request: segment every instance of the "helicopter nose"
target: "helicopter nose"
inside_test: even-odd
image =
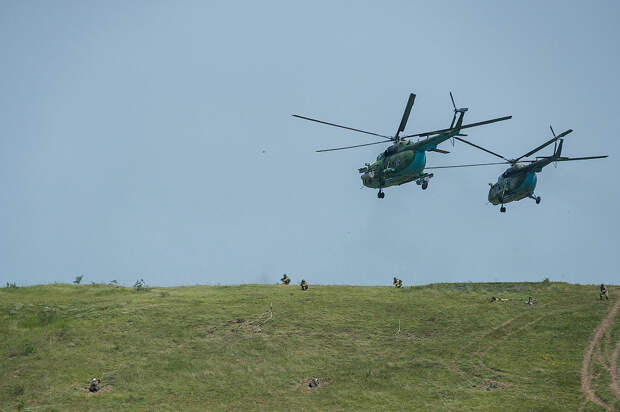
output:
[[[371,184],[374,176],[370,173],[364,173],[361,177],[363,184],[366,185],[366,186]]]
[[[488,201],[491,203],[493,203],[493,199],[495,198],[495,185],[492,185],[490,184],[491,187],[490,187],[488,195]]]

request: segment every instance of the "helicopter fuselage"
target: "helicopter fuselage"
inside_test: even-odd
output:
[[[504,174],[499,177],[497,182],[491,186],[488,196],[488,200],[492,205],[504,204],[520,200],[533,195],[537,182],[536,172],[530,171],[528,172],[524,172],[504,177]]]
[[[520,200],[527,197],[532,197],[536,186],[537,180],[536,173],[540,173],[544,167],[550,164],[556,157],[547,157],[528,164],[516,163],[499,176],[497,183],[492,185],[489,191],[488,201],[494,205],[507,203]],[[561,144],[559,145],[557,157],[561,153]],[[537,199],[537,204],[540,200],[541,199]]]
[[[426,164],[426,155],[424,150],[415,150],[412,143],[407,141],[403,141],[391,146],[378,156],[376,161],[362,169],[364,172],[361,177],[363,185],[370,188],[384,188],[405,183],[410,182],[423,176],[423,172]]]

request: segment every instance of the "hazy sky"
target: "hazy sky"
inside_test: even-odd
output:
[[[620,50],[619,1],[547,2],[412,2],[314,1],[310,2],[152,1],[2,1],[0,6],[0,282],[33,283],[69,282],[82,273],[85,281],[133,283],[139,276],[151,285],[274,283],[286,272],[297,282],[370,285],[389,284],[396,274],[408,285],[434,282],[559,280],[583,283],[620,283],[619,148],[618,118]],[[531,198],[507,205],[506,215],[487,203],[488,185],[506,168],[501,166],[436,171],[427,191],[412,183],[386,190],[385,200],[377,199],[375,190],[363,188],[357,170],[386,147],[380,145],[333,153],[316,153],[315,149],[371,142],[373,137],[292,118],[293,112],[390,135],[396,131],[409,92],[418,94],[406,131],[417,132],[449,126],[452,115],[450,89],[459,107],[467,106],[466,123],[511,114],[514,119],[469,130],[469,139],[509,157],[519,156],[550,137],[549,124],[558,132],[575,129],[565,140],[564,156],[610,155],[609,159],[563,163],[539,173],[536,194],[543,198],[539,206]],[[490,155],[459,143],[440,146],[451,154],[428,153],[427,166],[494,161]]]

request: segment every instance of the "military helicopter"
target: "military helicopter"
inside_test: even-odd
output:
[[[363,185],[370,188],[379,189],[377,196],[381,199],[385,197],[384,188],[414,181],[425,190],[428,186],[429,180],[433,177],[433,173],[425,173],[426,157],[426,151],[431,151],[446,154],[450,152],[436,148],[440,143],[457,136],[468,136],[461,133],[462,129],[474,127],[510,119],[512,115],[479,122],[463,125],[463,117],[468,108],[461,108],[457,109],[451,91],[450,95],[454,109],[453,119],[449,128],[401,136],[405,128],[416,97],[415,93],[410,94],[400,123],[395,136],[389,136],[345,126],[294,114],[294,117],[384,138],[385,140],[377,142],[327,149],[317,150],[317,152],[325,152],[349,149],[370,145],[392,143],[389,147],[379,155],[374,163],[365,163],[365,166],[359,169]],[[424,139],[414,142],[406,140],[415,137],[424,137]]]
[[[556,136],[551,125],[552,138],[529,152],[515,159],[510,159],[456,136],[455,139],[505,160],[504,162],[434,167],[433,169],[481,166],[503,164],[510,164],[511,166],[501,174],[495,184],[489,182],[490,188],[487,200],[494,205],[501,204],[500,212],[505,213],[506,209],[505,204],[527,198],[533,199],[538,205],[541,201],[541,197],[533,194],[537,181],[536,173],[540,173],[544,167],[552,163],[557,167],[557,162],[606,158],[608,155],[571,158],[561,156],[564,137],[574,130],[569,129]],[[532,155],[550,144],[554,142],[554,151],[552,156],[537,156],[535,160],[520,160]]]

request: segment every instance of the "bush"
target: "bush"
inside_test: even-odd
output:
[[[550,280],[547,276],[543,281],[542,283],[545,285],[546,285],[550,284]]]
[[[6,288],[17,288],[16,284],[15,282],[11,283],[7,282],[6,284]]]
[[[78,275],[80,276],[76,276],[75,280],[73,282],[74,284],[79,285],[81,282],[83,278],[83,275]]]

